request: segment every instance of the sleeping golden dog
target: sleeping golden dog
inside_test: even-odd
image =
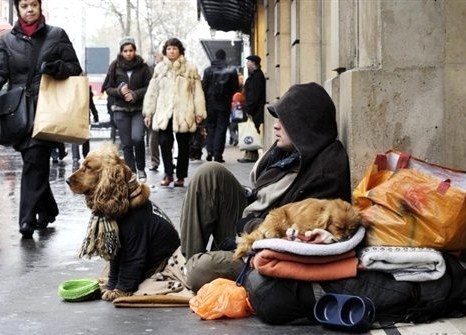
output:
[[[237,259],[246,255],[248,251],[252,249],[252,245],[254,241],[266,238],[281,238],[286,236],[288,230],[291,228],[299,233],[305,234],[315,229],[323,229],[332,234],[335,240],[340,241],[350,238],[361,224],[366,227],[367,223],[363,218],[359,211],[346,201],[339,199],[330,200],[310,198],[297,202],[288,204],[278,208],[271,210],[262,223],[252,232],[248,234],[242,234],[239,239],[233,259]]]

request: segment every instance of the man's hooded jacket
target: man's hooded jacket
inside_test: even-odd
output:
[[[251,180],[255,187],[256,201],[252,203],[245,209],[243,217],[264,218],[271,209],[293,202],[309,198],[334,199],[339,198],[351,202],[350,172],[347,153],[341,142],[337,138],[338,134],[337,129],[335,107],[330,97],[322,86],[315,83],[293,85],[275,105],[268,108],[273,116],[278,117],[295,147],[296,151],[291,153],[283,151],[274,144],[256,164],[251,174]],[[240,229],[246,223],[246,230],[251,230],[258,222],[242,222],[238,225]]]

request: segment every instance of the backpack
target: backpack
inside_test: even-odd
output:
[[[213,70],[212,76],[211,95],[215,100],[222,100],[229,99],[232,92],[230,92],[231,89],[229,85],[230,75],[230,70],[228,67],[220,68],[215,67]]]

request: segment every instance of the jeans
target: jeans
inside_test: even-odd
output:
[[[118,129],[123,151],[124,159],[127,165],[128,165],[134,173],[137,167],[138,170],[145,170],[145,145],[144,141],[145,129],[142,112],[141,111],[135,112],[114,111],[114,120]]]

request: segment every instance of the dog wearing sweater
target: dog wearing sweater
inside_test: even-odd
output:
[[[367,226],[368,223],[363,218],[359,211],[349,203],[341,199],[323,199],[309,198],[301,201],[284,205],[275,209],[271,210],[264,220],[255,230],[250,233],[242,234],[239,238],[233,258],[238,259],[246,255],[248,251],[252,249],[253,243],[257,240],[268,238],[279,238],[295,236],[311,237],[314,230],[324,230],[331,234],[331,239],[335,241],[342,241],[351,237],[360,225]],[[331,242],[327,239],[326,243]]]
[[[150,190],[146,184],[140,184],[135,175],[118,154],[117,147],[110,143],[104,145],[88,154],[80,168],[66,180],[73,194],[84,194],[87,206],[92,211],[92,215],[85,238],[80,251],[80,257],[99,256],[110,261],[110,269],[107,283],[101,289],[102,299],[112,301],[121,296],[128,296],[138,289],[138,285],[155,269],[163,265],[180,245],[180,241],[178,233],[168,217],[162,210],[149,200]]]

